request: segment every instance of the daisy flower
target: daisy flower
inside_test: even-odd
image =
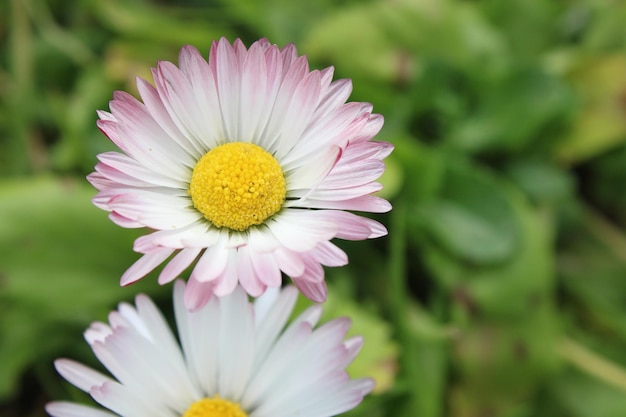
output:
[[[293,287],[269,290],[252,305],[241,287],[237,287],[231,294],[220,298],[214,297],[195,312],[189,311],[184,304],[185,282],[178,280],[174,288],[174,307],[181,348],[161,313],[149,298],[143,295],[137,296],[135,306],[123,304],[109,315],[109,324],[94,322],[84,335],[98,359],[114,377],[109,376],[72,360],[62,359],[55,361],[55,367],[66,380],[87,393],[105,409],[69,402],[54,402],[47,404],[46,410],[53,417],[264,417],[327,417],[352,409],[373,389],[374,383],[370,378],[350,379],[344,368],[357,356],[363,342],[360,336],[344,340],[350,321],[345,318],[335,319],[314,330],[321,313],[321,305],[314,305],[286,326],[299,292]]]
[[[382,127],[383,117],[372,113],[371,103],[345,102],[351,92],[351,81],[344,79],[332,82],[333,68],[310,71],[306,57],[298,55],[293,44],[281,49],[262,38],[247,49],[239,39],[232,44],[223,38],[211,46],[208,62],[190,45],[181,49],[178,67],[169,62],[160,62],[152,72],[154,86],[142,79],[136,79],[141,102],[125,92],[115,92],[109,112],[99,111],[98,127],[123,153],[109,152],[98,155],[99,163],[88,179],[99,191],[93,203],[110,213],[111,220],[123,227],[146,227],[154,231],[135,240],[134,250],[144,255],[123,274],[120,285],[129,285],[166,262],[158,279],[161,285],[170,282],[193,264],[185,299],[189,309],[199,308],[214,294],[221,296],[231,293],[239,282],[248,294],[259,297],[268,287],[280,287],[284,272],[308,298],[320,302],[327,298],[323,266],[341,266],[348,263],[346,254],[329,240],[336,238],[356,240],[380,237],[388,232],[380,223],[345,211],[386,212],[392,207],[386,200],[371,195],[382,187],[376,181],[386,168],[382,161],[392,150],[390,143],[371,141]]]

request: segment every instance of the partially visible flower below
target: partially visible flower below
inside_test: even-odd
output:
[[[184,305],[185,283],[177,280],[174,290],[174,307],[181,348],[161,313],[146,295],[137,295],[135,307],[125,303],[109,315],[109,324],[95,322],[85,333],[85,337],[97,357],[113,376],[108,376],[70,359],[60,359],[55,362],[56,369],[66,380],[87,393],[103,407],[111,411],[70,402],[51,402],[45,408],[52,417],[327,417],[352,409],[373,389],[374,383],[370,378],[350,379],[344,368],[357,356],[363,342],[360,336],[344,340],[350,321],[345,318],[335,319],[314,330],[321,313],[321,305],[311,307],[287,325],[298,294],[296,288],[272,289],[251,304],[240,286],[223,298],[214,297],[196,312],[190,312]]]
[[[136,81],[142,103],[125,92],[115,92],[109,112],[99,111],[98,128],[125,153],[111,152],[101,154],[95,171],[87,178],[99,191],[93,203],[110,213],[111,220],[123,227],[147,227],[156,231],[135,240],[134,250],[145,254],[122,275],[122,286],[140,279],[164,262],[158,283],[167,284],[193,265],[184,301],[190,309],[200,308],[214,294],[221,296],[231,293],[238,283],[252,296],[260,295],[269,287],[281,286],[281,273],[285,273],[306,296],[317,302],[327,299],[323,266],[342,266],[349,262],[345,253],[329,241],[334,238],[357,240],[380,237],[388,233],[381,223],[344,211],[387,212],[391,207],[387,200],[371,195],[382,187],[376,181],[385,169],[383,160],[392,150],[390,143],[371,141],[383,126],[383,117],[372,113],[371,103],[346,102],[352,90],[350,79],[333,80],[333,67],[310,71],[306,57],[298,55],[293,44],[281,49],[262,38],[247,49],[239,39],[231,45],[225,38],[213,44],[207,62],[194,47],[186,46],[180,51],[179,66],[161,61],[153,71],[154,87],[141,78]]]

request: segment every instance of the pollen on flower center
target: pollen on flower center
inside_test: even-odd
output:
[[[242,410],[238,404],[222,399],[218,395],[213,398],[205,398],[195,402],[186,410],[182,417],[247,417],[247,414]]]
[[[243,231],[254,225],[260,224],[280,210],[284,202],[286,194],[285,179],[280,165],[274,157],[262,148],[251,143],[231,142],[212,149],[199,160],[193,170],[189,188],[189,192],[195,208],[203,214],[205,218],[217,227],[225,227],[238,231]]]

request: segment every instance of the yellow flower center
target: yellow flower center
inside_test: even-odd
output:
[[[200,159],[194,168],[190,183],[189,192],[195,208],[201,212],[207,220],[217,227],[226,227],[232,230],[243,231],[254,225],[260,224],[280,210],[284,202],[286,194],[285,179],[280,165],[274,157],[262,148],[251,143],[233,142],[221,145],[211,150]]]
[[[195,402],[185,412],[182,417],[247,417],[247,414],[242,410],[238,404],[222,399],[218,395],[213,398],[205,398]]]

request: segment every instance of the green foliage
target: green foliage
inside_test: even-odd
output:
[[[0,357],[7,358],[0,370],[0,398],[5,398],[16,390],[20,372],[43,358],[49,360],[69,349],[74,343],[68,344],[69,339],[81,344],[80,333],[95,319],[102,320],[118,302],[132,299],[137,292],[143,291],[159,296],[165,293],[164,288],[144,283],[128,288],[119,287],[117,278],[123,271],[119,262],[130,264],[138,257],[129,250],[138,232],[112,227],[105,214],[89,204],[94,192],[83,183],[72,179],[54,179],[50,177],[31,177],[27,179],[4,181],[0,188],[0,217],[5,219],[0,226],[0,257],[3,261],[0,270],[1,283],[0,304]]]
[[[12,0],[0,3],[0,329],[0,415],[43,417],[43,401],[74,395],[60,386],[51,359],[68,355],[89,362],[91,357],[80,335],[91,321],[105,319],[108,309],[145,291],[170,310],[170,287],[158,287],[153,276],[125,289],[117,285],[121,273],[138,257],[131,250],[133,239],[143,232],[118,228],[89,202],[94,193],[83,178],[93,169],[97,154],[114,148],[95,127],[96,109],[105,109],[116,88],[136,94],[135,76],[148,78],[158,59],[175,61],[181,44],[193,44],[206,55],[213,39],[241,37],[247,44],[263,36],[282,46],[293,41],[317,69],[333,64],[337,78],[352,78],[354,89],[351,100],[371,102],[386,121],[379,138],[394,143],[381,195],[391,200],[395,210],[378,218],[389,227],[389,238],[363,242],[337,242],[351,257],[348,267],[327,270],[331,293],[323,320],[347,314],[354,321],[353,333],[365,336],[364,351],[350,370],[355,376],[370,375],[377,379],[379,389],[348,415],[355,417],[409,416],[430,417],[617,417],[626,415],[626,198],[623,190],[626,177],[626,3],[610,1],[444,0],[293,1],[289,0],[77,1],[70,7],[62,0]]]

